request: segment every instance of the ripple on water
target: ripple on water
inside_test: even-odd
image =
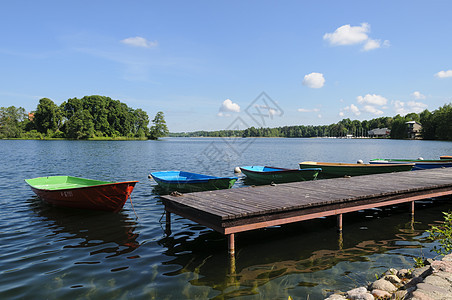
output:
[[[344,215],[342,238],[336,234],[336,218],[326,218],[238,234],[236,238],[236,257],[235,272],[231,272],[227,251],[227,242],[224,236],[205,227],[177,216],[172,216],[172,236],[166,236],[164,230],[164,208],[153,181],[146,176],[153,171],[178,169],[214,175],[231,176],[236,165],[271,165],[294,168],[302,160],[351,162],[381,157],[430,157],[452,153],[452,143],[408,141],[299,139],[256,139],[239,151],[231,151],[231,147],[239,144],[226,144],[223,139],[168,139],[160,141],[126,142],[52,141],[0,141],[0,161],[2,168],[0,175],[0,199],[2,206],[0,256],[0,298],[5,299],[88,299],[193,299],[224,298],[247,299],[287,299],[289,295],[294,299],[320,299],[331,290],[344,290],[363,285],[388,266],[411,267],[413,258],[422,254],[428,257],[433,256],[429,251],[432,246],[422,233],[430,224],[442,219],[441,211],[449,210],[451,201],[417,201],[415,222],[411,222],[404,205]],[[45,204],[33,194],[23,179],[51,175],[68,175],[115,181],[139,180],[132,194],[132,204],[128,201],[122,211],[116,214],[56,208]],[[206,149],[215,149],[230,155],[206,155]],[[246,185],[244,180],[239,180],[234,187]]]

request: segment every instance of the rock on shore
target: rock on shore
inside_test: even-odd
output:
[[[383,274],[381,278],[373,282],[366,287],[361,287],[353,289],[344,293],[334,293],[324,300],[341,300],[345,299],[356,300],[372,300],[376,299],[413,300],[452,300],[452,253],[438,261],[429,259],[425,261],[426,267],[418,268],[412,270],[402,269],[403,270],[390,269]]]

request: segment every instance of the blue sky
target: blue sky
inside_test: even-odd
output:
[[[452,1],[137,1],[3,1],[0,5],[0,106],[22,106],[28,111],[35,110],[40,98],[48,97],[58,105],[70,98],[92,95],[104,95],[123,102],[131,107],[144,109],[151,118],[159,111],[163,111],[170,131],[217,130],[250,126],[318,125],[335,123],[345,118],[362,120],[435,109],[452,101]]]

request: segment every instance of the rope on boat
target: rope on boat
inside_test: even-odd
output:
[[[131,195],[130,193],[129,197],[132,208],[137,219],[139,219],[139,218],[134,208],[131,196]]]

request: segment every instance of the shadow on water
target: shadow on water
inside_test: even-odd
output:
[[[102,253],[108,254],[107,258],[127,254],[137,249],[140,245],[137,241],[138,234],[134,233],[137,222],[122,212],[116,213],[68,208],[51,206],[41,201],[38,197],[34,196],[29,202],[33,211],[41,220],[48,229],[56,236],[67,241],[73,241],[75,243],[66,245],[62,248],[82,248],[97,247],[95,251],[90,252],[90,255]]]
[[[235,260],[231,261],[227,251],[227,240],[223,235],[199,225],[189,224],[182,230],[160,240],[159,244],[166,248],[164,254],[171,258],[163,265],[178,265],[180,269],[163,275],[173,277],[189,272],[197,274],[189,283],[195,286],[209,286],[221,293],[214,298],[231,298],[248,295],[260,294],[263,286],[272,283],[274,289],[289,290],[295,288],[293,283],[288,283],[288,277],[301,274],[296,280],[296,288],[305,288],[313,296],[312,288],[318,287],[317,296],[326,295],[332,287],[330,278],[316,278],[316,273],[328,274],[334,266],[343,263],[360,265],[364,263],[368,268],[344,271],[340,274],[329,274],[330,277],[339,276],[352,287],[367,284],[369,275],[374,278],[386,270],[380,268],[380,262],[374,257],[384,253],[387,259],[393,252],[397,258],[391,263],[394,268],[412,268],[415,260],[407,260],[406,256],[414,258],[422,255],[422,244],[427,242],[424,232],[437,214],[451,205],[452,198],[419,201],[416,207],[418,216],[412,219],[407,205],[401,205],[380,209],[373,209],[344,215],[343,234],[337,233],[335,217],[323,218],[236,234],[236,251]],[[396,254],[400,251],[406,258]],[[429,219],[430,210],[434,211]]]

